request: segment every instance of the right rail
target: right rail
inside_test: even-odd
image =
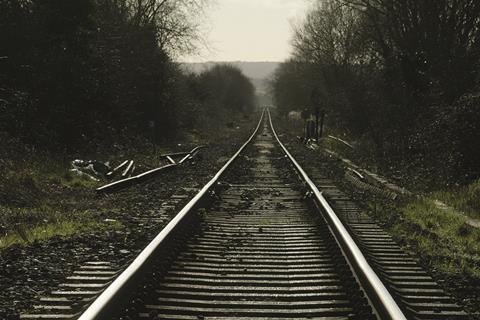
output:
[[[317,207],[324,213],[324,217],[328,223],[337,241],[341,247],[362,286],[377,312],[382,319],[407,319],[391,295],[375,272],[370,266],[365,257],[326,199],[325,198],[295,159],[281,142],[274,129],[269,109],[267,109],[268,118],[271,129],[278,143],[312,194]]]

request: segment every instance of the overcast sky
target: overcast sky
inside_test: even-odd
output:
[[[221,61],[283,61],[288,57],[290,50],[290,41],[292,34],[291,23],[302,19],[310,0],[218,0],[209,8],[206,20],[206,39],[211,49],[202,51],[199,56],[184,57],[183,61],[190,62]]]

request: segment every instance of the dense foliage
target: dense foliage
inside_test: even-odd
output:
[[[273,93],[279,109],[284,114],[291,110],[317,107],[326,108],[330,125],[339,127],[351,136],[370,140],[374,145],[377,159],[384,163],[388,160],[413,164],[428,163],[433,167],[445,169],[444,174],[460,174],[472,177],[479,175],[480,150],[474,147],[480,135],[478,86],[480,54],[480,2],[472,0],[317,0],[301,24],[296,27],[293,42],[294,52],[291,59],[282,64],[272,80]]]
[[[175,60],[180,54],[193,50],[199,42],[199,16],[207,1],[201,0],[6,0],[0,2],[0,98],[0,131],[5,131],[30,143],[59,149],[74,148],[97,141],[114,141],[127,134],[143,134],[150,138],[153,132],[157,139],[169,137],[179,131],[183,114],[189,114],[193,111],[188,109],[192,99],[205,99],[202,95],[189,92],[184,82],[188,80]],[[205,102],[217,105],[231,103],[231,108],[250,108],[249,102],[221,97],[217,101],[214,90],[226,91],[239,89],[230,84],[242,77],[238,70],[223,70],[223,75],[216,76],[210,71],[197,80],[200,93],[209,88]],[[242,88],[250,86],[248,80],[242,78],[239,83]],[[217,88],[217,82],[221,83],[222,88]],[[225,95],[239,94],[230,92]],[[192,104],[198,105],[201,101]]]
[[[228,64],[217,64],[200,73],[196,73],[187,71],[182,77],[181,82],[181,88],[182,106],[179,110],[177,122],[181,126],[185,127],[210,130],[219,125],[225,125],[240,115],[246,116],[254,111],[256,96],[255,88],[249,79],[243,74],[239,68]]]

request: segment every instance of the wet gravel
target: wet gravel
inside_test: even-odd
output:
[[[103,198],[99,203],[114,202],[119,210],[110,210],[99,207],[98,219],[117,220],[125,226],[122,230],[84,233],[68,238],[54,237],[47,241],[34,243],[26,247],[14,246],[0,252],[0,319],[19,319],[19,313],[30,309],[37,296],[47,295],[68,277],[77,268],[88,261],[108,261],[120,266],[134,258],[174,215],[216,172],[251,134],[257,119],[252,117],[251,125],[243,125],[241,130],[217,133],[223,138],[212,139],[208,146],[192,162],[165,173],[145,184],[135,186]],[[164,204],[173,195],[183,195],[175,207],[164,208]],[[162,222],[148,223],[149,217],[161,218]],[[92,191],[88,197],[99,197]],[[181,147],[190,150],[192,146],[185,145]]]

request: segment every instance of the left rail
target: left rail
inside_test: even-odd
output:
[[[138,280],[151,266],[157,256],[174,232],[181,224],[208,195],[211,190],[213,190],[219,179],[256,135],[259,129],[265,115],[265,110],[264,110],[254,131],[247,141],[241,147],[203,188],[198,193],[163,229],[145,248],[134,260],[96,299],[83,313],[78,320],[110,319],[112,314],[116,313],[118,306],[118,301],[129,297]]]

